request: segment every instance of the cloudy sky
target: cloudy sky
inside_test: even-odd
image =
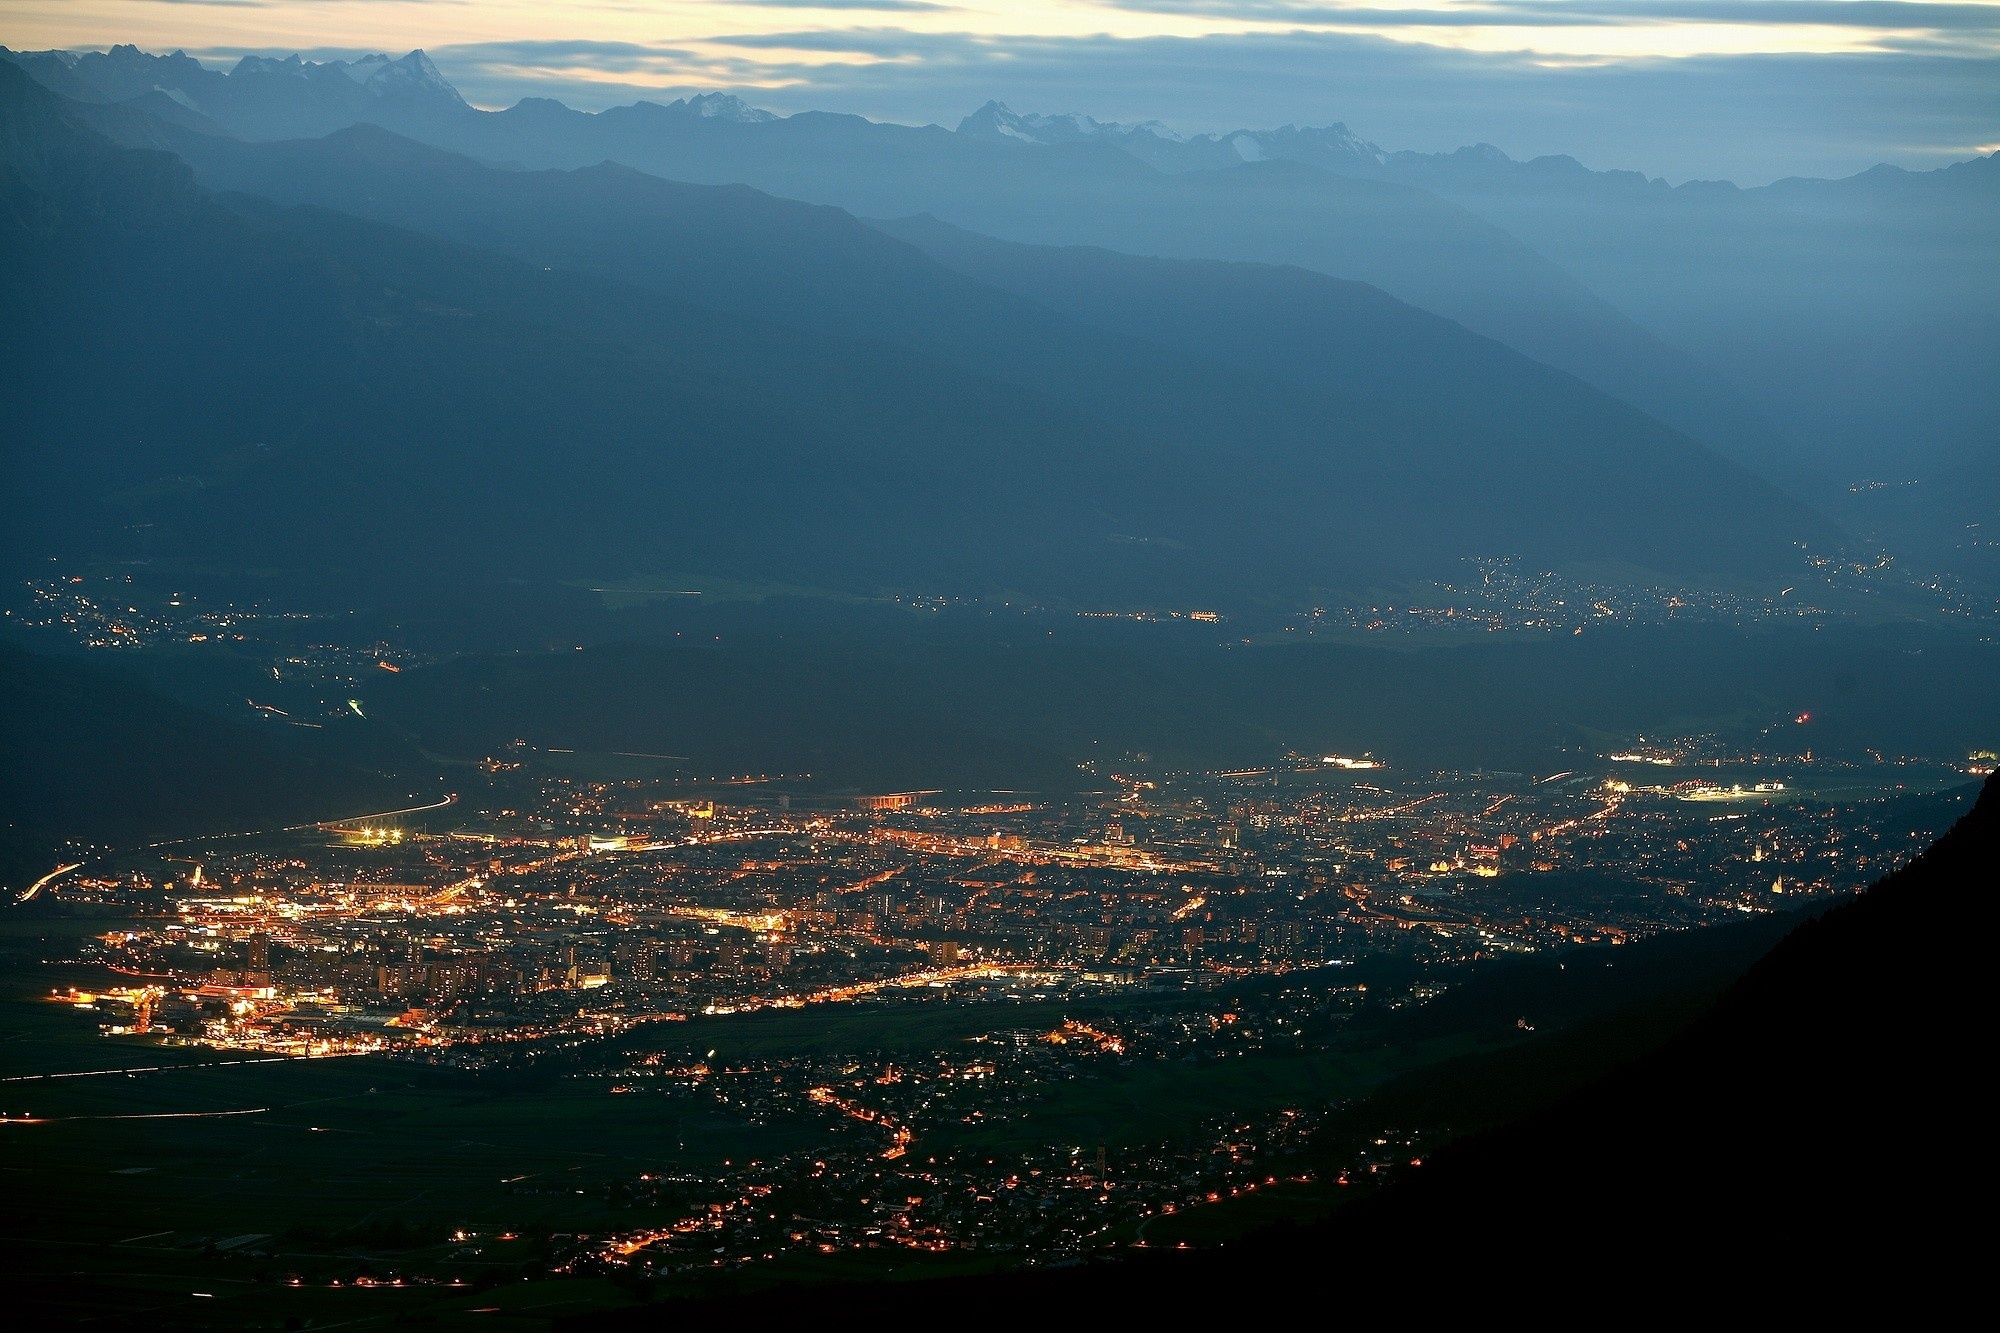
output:
[[[335,56],[423,47],[474,103],[499,107],[527,95],[553,96],[585,108],[697,90],[730,89],[774,110],[826,109],[947,126],[991,97],[1023,110],[1078,111],[1116,120],[1158,119],[1186,132],[1340,121],[1384,146],[1437,150],[1487,140],[1518,156],[1567,151],[1593,166],[1634,168],[1675,179],[1725,176],[1749,184],[1791,174],[1843,174],[1883,160],[1920,168],[2000,148],[2000,0],[1235,0],[585,0],[562,4],[507,0],[0,0],[0,42],[17,49],[96,48],[127,40],[156,51],[178,48],[221,65],[245,53]]]

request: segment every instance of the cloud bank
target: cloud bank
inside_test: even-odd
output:
[[[1346,33],[1298,32],[1177,38],[1009,38],[874,28],[741,34],[710,39],[699,50],[625,45],[587,52],[526,42],[449,47],[431,52],[471,98],[495,106],[532,91],[592,108],[671,91],[727,86],[776,111],[837,110],[914,123],[950,124],[991,97],[1021,109],[1086,112],[1105,120],[1158,120],[1190,132],[1338,121],[1387,147],[1439,151],[1486,140],[1520,157],[1567,152],[1592,166],[1636,169],[1673,179],[1726,178],[1753,185],[1788,175],[1844,175],[1885,160],[1918,169],[1961,159],[2000,142],[2000,58],[1924,52],[1761,55],[1553,64],[1529,54],[1475,53]],[[581,59],[592,67],[587,78],[564,73]]]
[[[1339,121],[1387,147],[1438,151],[1485,140],[1519,157],[1568,152],[1590,165],[1753,184],[1789,175],[1844,175],[1882,161],[1927,168],[2000,145],[2000,4],[1949,0],[1414,0],[1413,7],[1306,0],[876,0],[593,0],[557,7],[487,0],[347,0],[300,5],[257,0],[78,0],[64,7],[0,0],[0,40],[11,46],[103,46],[123,40],[225,62],[243,54],[353,55],[422,45],[475,104],[504,107],[525,96],[555,97],[585,109],[725,88],[781,113],[821,108],[904,122],[951,124],[990,98],[1041,112],[1079,111],[1112,121],[1158,120],[1189,133]]]

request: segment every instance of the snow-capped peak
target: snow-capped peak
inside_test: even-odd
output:
[[[351,62],[336,61],[330,62],[333,67],[339,70],[356,83],[365,84],[375,74],[391,63],[391,58],[384,54],[374,54],[361,57]]]
[[[684,100],[685,109],[699,118],[728,121],[738,123],[760,123],[778,119],[773,113],[750,105],[734,94],[710,91]]]
[[[418,96],[462,102],[460,94],[445,78],[423,50],[417,49],[394,61],[380,55],[354,62],[348,71],[351,76],[368,66],[365,76],[360,80],[367,89],[379,96]]]
[[[1117,141],[1137,135],[1144,135],[1172,142],[1180,142],[1182,137],[1155,120],[1133,125],[1101,121],[1078,112],[1051,115],[1017,113],[1000,101],[990,101],[960,122],[957,132],[975,138],[1011,140],[1046,145],[1100,140]]]
[[[1028,142],[1035,141],[1023,127],[1022,118],[1003,103],[995,100],[990,100],[978,110],[962,119],[957,129],[958,133],[981,138],[1005,138]]]
[[[352,61],[307,62],[296,54],[281,59],[247,56],[240,61],[230,76],[280,76],[317,80],[341,76],[375,97],[413,98],[462,104],[461,95],[443,76],[421,48],[396,59],[381,53],[366,55]]]
[[[1248,131],[1236,131],[1223,137],[1223,141],[1238,159],[1248,162],[1262,161],[1269,157],[1260,134]]]

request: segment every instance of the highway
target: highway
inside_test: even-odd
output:
[[[79,862],[59,867],[44,875],[28,887],[19,897],[19,901],[24,902],[31,901],[49,884],[72,871],[81,868],[86,862]]]
[[[436,810],[449,806],[457,800],[457,793],[448,793],[441,800],[427,804],[395,810],[322,821],[316,821],[288,826],[277,830],[265,830],[265,832],[300,831],[311,828],[327,829]],[[223,836],[255,836],[248,833]],[[195,842],[201,839],[188,839]]]
[[[16,901],[22,903],[31,901],[53,882],[74,871],[117,855],[231,839],[240,839],[313,829],[329,829],[339,826],[397,817],[445,808],[456,802],[458,793],[447,793],[441,800],[417,806],[332,820],[308,822],[274,828],[215,834],[164,840],[127,849],[109,851],[85,861],[57,867],[34,882],[17,897]]]

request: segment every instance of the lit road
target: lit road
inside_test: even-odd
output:
[[[20,895],[19,901],[24,902],[32,900],[49,884],[72,871],[81,868],[85,863],[80,862],[59,867],[38,879]]]
[[[914,988],[978,978],[996,979],[1004,976],[1050,972],[1058,969],[1047,964],[979,963],[950,968],[932,969],[832,987],[796,996],[788,996],[774,1003],[793,1008],[806,1004],[847,1001],[890,988]]]
[[[0,1083],[12,1083],[95,1077],[130,1077],[138,1074],[197,1069],[202,1070],[241,1065],[287,1062],[303,1057],[287,1056],[271,1056],[246,1059],[202,1062],[168,1065],[120,1067],[95,1070],[68,1071],[0,1077]]]
[[[911,1131],[887,1114],[840,1097],[829,1088],[818,1087],[808,1090],[807,1096],[812,1102],[830,1107],[848,1117],[881,1127],[890,1132],[890,1143],[880,1155],[884,1160],[892,1160],[905,1155],[914,1136]]]
[[[276,833],[328,828],[343,824],[360,823],[441,809],[456,803],[457,793],[448,793],[440,800],[431,803],[395,810],[355,816],[346,819],[310,822],[274,828],[180,838],[139,845],[126,852],[144,851],[231,839],[251,838]],[[114,850],[88,860],[59,867],[38,879],[17,897],[18,903],[31,901],[53,882],[74,871],[125,852]]]
[[[442,799],[432,803],[388,811],[354,816],[332,820],[316,821],[288,826],[277,830],[265,830],[265,832],[284,831],[300,831],[311,828],[330,828],[356,824],[437,810],[456,803],[457,793],[448,793]],[[226,836],[254,836],[254,834],[223,835]],[[189,839],[195,842],[202,839]]]
[[[269,1106],[232,1110],[93,1115],[45,1117],[11,1117],[0,1113],[0,1126],[13,1125],[35,1125],[81,1121],[118,1121],[230,1117],[263,1114],[277,1109]]]

